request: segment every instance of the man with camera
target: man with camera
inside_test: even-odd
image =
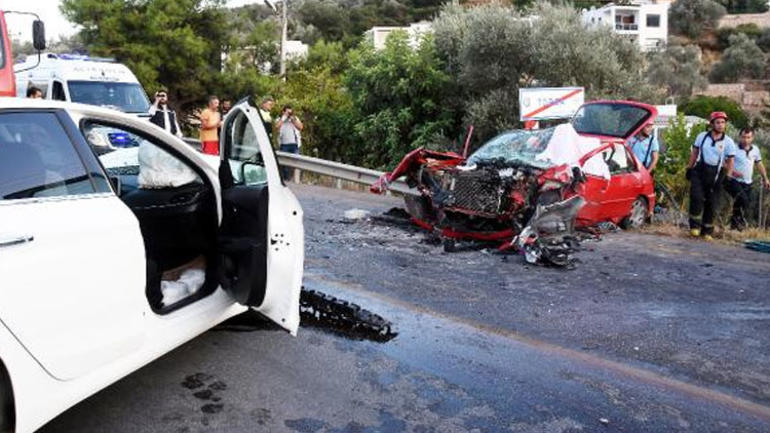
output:
[[[168,95],[166,90],[162,90],[155,92],[153,105],[149,108],[148,112],[151,116],[149,121],[164,129],[168,132],[181,138],[182,136],[181,130],[178,123],[176,113],[168,105]]]
[[[301,130],[304,128],[302,122],[294,115],[293,110],[290,105],[286,105],[282,108],[281,116],[277,122],[277,126],[279,133],[279,139],[280,151],[290,153],[298,154],[301,146]],[[288,179],[291,173],[288,168],[283,168],[283,179]]]

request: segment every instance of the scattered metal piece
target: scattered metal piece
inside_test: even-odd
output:
[[[324,328],[330,328],[346,336],[357,339],[367,339],[380,342],[387,342],[399,335],[394,330],[391,322],[378,315],[355,304],[315,290],[308,290],[303,287],[300,299],[300,313],[303,324]]]

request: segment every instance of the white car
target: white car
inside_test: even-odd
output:
[[[203,155],[146,120],[93,106],[0,97],[0,433],[34,431],[71,406],[250,306],[295,335],[299,325],[299,303],[304,257],[303,212],[297,200],[280,179],[278,165],[257,110],[243,101],[231,109],[222,128],[221,159]],[[107,127],[138,145],[97,156],[85,138],[91,129]]]

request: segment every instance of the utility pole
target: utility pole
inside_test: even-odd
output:
[[[282,27],[281,42],[280,65],[280,76],[284,81],[286,78],[286,53],[287,31],[287,18],[288,0],[282,0]]]

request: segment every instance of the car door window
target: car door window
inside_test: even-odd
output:
[[[235,184],[255,185],[267,183],[267,174],[264,166],[264,162],[254,129],[250,124],[247,116],[242,110],[237,110],[228,120],[224,128],[225,138],[225,154],[230,166]]]
[[[57,81],[56,80],[53,84],[52,91],[52,99],[54,100],[65,101],[66,99],[63,86],[61,82]]]
[[[604,159],[610,170],[610,174],[613,175],[627,173],[631,171],[632,165],[625,146],[621,143],[616,143],[614,146],[603,153]]]
[[[51,112],[0,113],[0,200],[76,195],[110,191],[104,183],[98,183],[89,176],[69,137],[55,114]]]
[[[149,189],[172,188],[192,183],[204,183],[199,175],[184,161],[164,150],[156,143],[154,138],[144,136],[127,129],[106,123],[102,123],[95,121],[89,121],[84,125],[83,132],[91,148],[98,156],[107,173],[111,176],[120,178],[125,192],[135,188]]]

